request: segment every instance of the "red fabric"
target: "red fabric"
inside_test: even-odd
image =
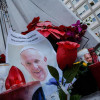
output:
[[[89,68],[91,71],[93,75],[97,82],[97,84],[100,90],[100,62],[97,63],[93,64],[89,66]]]
[[[74,42],[66,41],[62,41],[64,42],[58,42],[57,45],[58,43],[57,56],[57,61],[60,68],[61,69],[63,70],[66,66],[67,64],[69,68],[70,67],[71,67],[75,61],[77,57],[77,49],[80,45]]]
[[[23,73],[16,67],[14,66],[12,66],[10,70],[7,78],[5,84],[6,89],[8,89],[13,88],[11,89],[18,87],[22,84],[25,84],[26,83],[25,80]]]

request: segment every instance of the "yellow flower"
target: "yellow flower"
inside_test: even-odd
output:
[[[81,62],[79,61],[75,63],[73,64],[79,64]]]
[[[83,66],[87,67],[87,63],[83,62]]]

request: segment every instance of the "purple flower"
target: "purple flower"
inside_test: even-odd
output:
[[[80,27],[78,27],[78,31],[81,32],[82,30],[82,28]]]
[[[72,36],[73,37],[75,33],[70,31],[69,31],[65,33],[67,34],[65,35]]]
[[[77,27],[79,32],[83,31],[82,30],[80,20],[79,20],[75,23],[77,24],[73,24],[71,25]]]
[[[66,35],[71,36],[71,31],[67,31],[69,32],[66,32]]]
[[[72,26],[76,26],[76,28],[79,24],[80,26],[80,20],[79,20],[75,23],[77,24],[72,24]]]

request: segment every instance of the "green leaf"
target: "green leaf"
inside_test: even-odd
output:
[[[64,91],[60,88],[59,91],[59,96],[60,100],[67,100],[67,96]]]
[[[74,77],[75,77],[79,70],[79,66],[80,68],[81,64],[74,64],[71,68],[67,68],[64,72],[63,75],[66,80],[67,83],[71,83]]]
[[[80,100],[81,96],[82,95],[72,95],[71,97],[70,95],[70,100]]]
[[[48,65],[48,68],[51,75],[58,81],[59,81],[59,74],[56,68],[53,67]]]

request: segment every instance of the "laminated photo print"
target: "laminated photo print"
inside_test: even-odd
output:
[[[58,67],[56,59],[56,53],[53,48],[49,41],[37,31],[32,31],[25,35],[23,35],[19,33],[13,32],[15,31],[10,30],[8,36],[7,40],[6,55],[6,62],[9,63],[10,69],[8,70],[9,72],[8,76],[6,80],[6,87],[8,88],[10,87],[8,83],[9,79],[11,78],[8,78],[15,75],[15,76],[14,79],[18,73],[21,77],[21,79],[20,81],[22,81],[21,84],[29,84],[27,83],[32,82],[39,81],[41,84],[42,88],[44,92],[45,97],[51,97],[49,96],[56,92],[57,92],[57,87],[53,85],[48,85],[50,79],[51,80],[53,78],[49,72],[47,66],[49,65],[55,67],[59,71],[59,75],[62,75],[62,73]],[[14,73],[13,69],[14,71],[15,69],[15,74]],[[19,81],[17,82],[21,83]],[[52,87],[52,91],[51,89]]]
[[[88,48],[90,49],[85,48],[83,49],[79,51],[78,50],[77,56],[79,61],[83,61],[88,64],[93,64],[99,62],[100,62],[99,56],[95,53],[95,49],[93,48]]]

